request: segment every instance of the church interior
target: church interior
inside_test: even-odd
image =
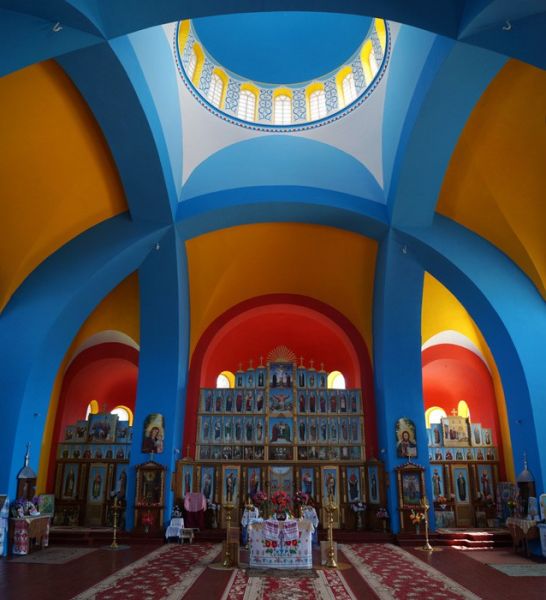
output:
[[[0,597],[85,600],[117,598],[267,600],[283,597],[351,600],[363,598],[532,599],[546,597],[546,217],[546,3],[479,0],[244,1],[0,0],[0,404],[6,429],[0,439]]]

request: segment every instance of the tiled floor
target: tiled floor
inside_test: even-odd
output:
[[[137,545],[125,550],[114,552],[102,549],[63,565],[20,564],[4,558],[0,562],[0,599],[5,600],[68,600],[82,591],[154,549],[156,545]],[[513,565],[526,560],[503,549],[494,551],[482,551],[482,556],[475,560],[476,552],[464,552],[446,548],[430,556],[417,550],[409,549],[412,554],[464,586],[484,600],[544,600],[546,596],[546,577],[509,577],[488,566],[484,562],[509,564],[513,556]],[[208,569],[187,593],[186,600],[219,600],[229,579],[229,572],[215,571]],[[350,568],[342,572],[358,599],[375,598],[373,594],[354,569]],[[285,597],[290,598],[288,589]]]

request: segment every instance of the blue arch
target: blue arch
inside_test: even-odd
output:
[[[269,185],[311,187],[329,191],[334,191],[383,203],[383,193],[377,181],[365,166],[348,154],[324,143],[290,135],[272,135],[258,137],[234,144],[216,152],[196,168],[183,186],[181,200],[186,201],[197,196],[213,193],[221,190]]]

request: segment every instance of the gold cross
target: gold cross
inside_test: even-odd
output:
[[[456,410],[455,408],[450,411],[453,416],[457,416],[458,414],[457,408]]]

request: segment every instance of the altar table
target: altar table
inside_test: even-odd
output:
[[[13,544],[12,549],[12,554],[23,555],[28,554],[31,548],[30,542],[33,540],[43,548],[48,546],[50,518],[49,516],[42,516],[20,518],[10,518],[10,537]]]
[[[312,569],[312,535],[314,531],[314,525],[308,520],[289,519],[285,521],[270,520],[261,522],[251,523],[248,528],[250,555],[249,562],[251,568],[305,569]]]
[[[508,528],[512,539],[514,553],[519,550],[523,550],[526,556],[530,556],[530,554],[528,542],[539,537],[539,531],[537,527],[537,521],[533,520],[510,517],[506,520],[506,525]]]

